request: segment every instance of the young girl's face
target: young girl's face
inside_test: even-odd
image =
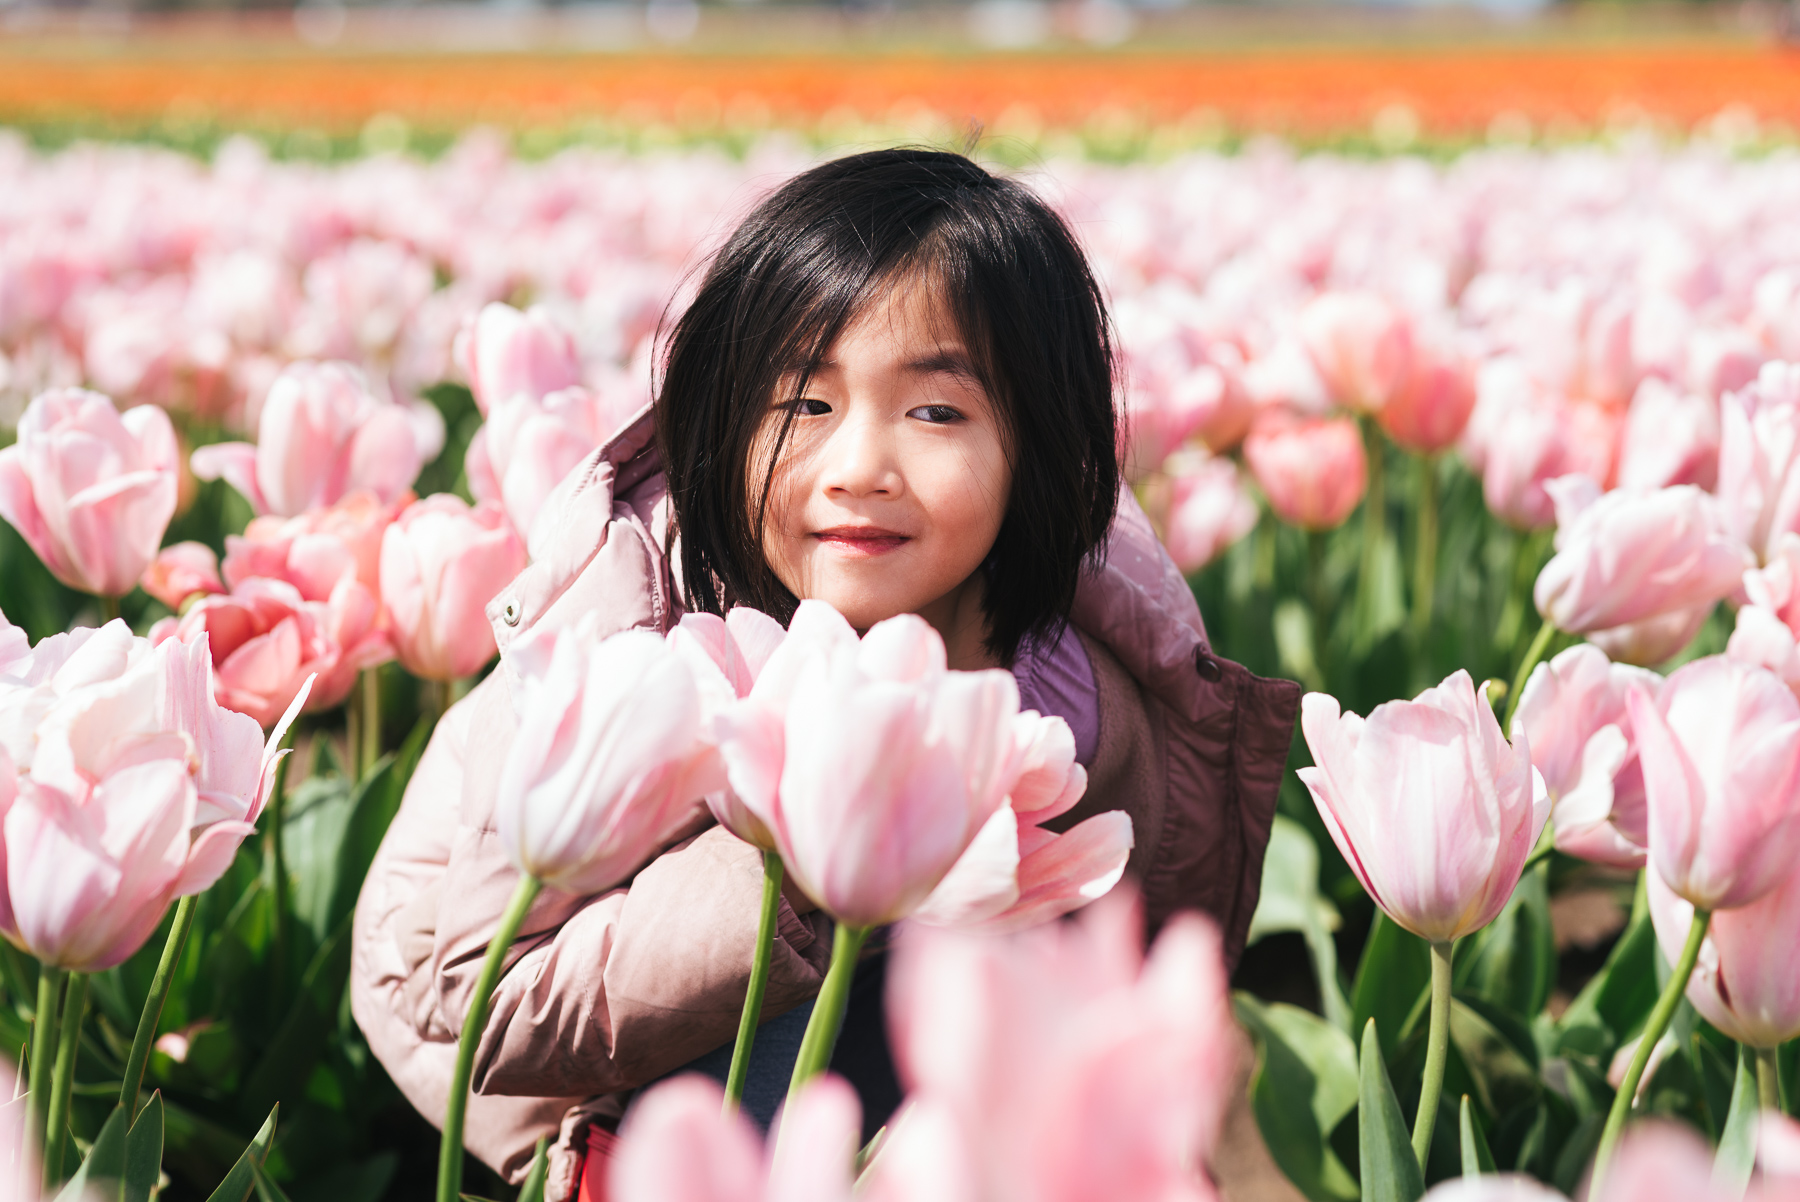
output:
[[[981,586],[977,570],[993,546],[1005,513],[1012,479],[998,414],[971,369],[969,356],[935,288],[924,284],[896,289],[853,322],[830,348],[797,405],[770,496],[763,535],[765,555],[776,576],[797,598],[827,600],[859,630],[900,613],[917,613],[949,637],[980,611]],[[791,378],[778,389],[754,461],[762,464],[794,394]]]

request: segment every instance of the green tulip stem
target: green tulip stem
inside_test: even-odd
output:
[[[61,1169],[65,1142],[68,1136],[69,1110],[87,990],[86,974],[72,973],[69,977],[59,1024],[57,1049],[46,1126],[44,1181],[47,1193],[63,1180]]]
[[[119,1103],[125,1109],[128,1122],[135,1121],[143,1076],[175,970],[194,921],[196,897],[187,895],[177,901],[171,926],[142,1011],[127,1062]]]
[[[1417,458],[1419,482],[1416,512],[1416,533],[1412,619],[1415,638],[1422,641],[1430,630],[1433,614],[1438,542],[1437,456],[1424,455]]]
[[[1759,1110],[1780,1113],[1782,1109],[1780,1095],[1780,1069],[1778,1048],[1754,1048],[1757,1072]]]
[[[1655,1047],[1665,1032],[1682,998],[1697,961],[1711,917],[1710,911],[1696,908],[1684,948],[1648,1019],[1624,1078],[1613,1100],[1598,1146],[1589,1197],[1603,1197],[1602,1186],[1615,1148],[1635,1099],[1638,1086]]]
[[[62,969],[43,964],[40,969],[34,1015],[29,1064],[28,1091],[31,1099],[32,1137],[37,1148],[42,1149],[48,1129],[47,1121],[51,1093],[57,1025],[57,1013],[66,974]]]
[[[371,667],[362,673],[359,702],[360,718],[359,724],[360,746],[352,749],[356,764],[356,774],[359,780],[368,775],[381,753],[381,709],[379,667]]]
[[[100,611],[102,626],[120,616],[120,603],[118,597],[97,594],[96,598]]]
[[[1358,586],[1358,600],[1365,608],[1374,586],[1381,540],[1386,530],[1382,436],[1379,427],[1371,420],[1365,420],[1364,427],[1367,471]],[[1359,614],[1359,620],[1366,620],[1366,610]]]
[[[724,1108],[726,1115],[735,1112],[741,1103],[751,1055],[761,1015],[771,964],[784,869],[779,853],[766,849],[763,853],[764,876],[759,923],[750,976],[727,1081]]]
[[[464,1150],[463,1133],[476,1050],[486,1026],[493,991],[498,983],[504,961],[531,905],[542,888],[542,882],[531,876],[522,876],[489,944],[460,1032],[456,1062],[445,1110],[437,1187],[437,1202],[460,1202]]]
[[[832,959],[802,1040],[789,1088],[790,1097],[796,1095],[804,1084],[829,1066],[847,1006],[850,987],[862,948],[872,928],[839,923],[836,928]]]
[[[1531,673],[1543,656],[1558,629],[1546,618],[1541,624],[1520,665],[1508,694],[1506,710],[1501,732],[1510,739],[1513,720],[1517,711],[1522,693]]]
[[[1446,1065],[1452,997],[1452,964],[1454,945],[1450,940],[1431,943],[1431,1005],[1425,1066],[1412,1140],[1414,1153],[1423,1175],[1428,1160]]]
[[[288,966],[289,930],[289,880],[285,862],[284,840],[286,776],[291,754],[279,760],[264,813],[266,853],[271,883],[273,931],[273,957],[271,977],[271,1002],[278,1007],[285,996],[285,976]],[[295,734],[291,726],[283,741],[283,746],[289,746]],[[281,1016],[277,1011],[272,1021],[280,1022]]]

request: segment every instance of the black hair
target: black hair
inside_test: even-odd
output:
[[[777,389],[788,378],[797,401],[840,332],[885,290],[909,276],[935,284],[961,334],[979,381],[999,413],[1012,482],[1000,530],[983,568],[989,651],[1009,665],[1025,640],[1049,638],[1066,623],[1083,566],[1096,560],[1115,511],[1120,483],[1114,391],[1116,360],[1104,297],[1068,225],[1024,185],[991,174],[961,154],[893,148],[831,160],[794,177],[758,204],[713,257],[691,303],[673,328],[653,410],[674,516],[669,538],[679,540],[682,586],[689,609],[718,614],[744,603],[788,622],[798,602],[765,561],[762,531],[775,471],[795,411],[789,410],[764,469],[753,473],[749,462]],[[762,483],[759,504],[746,505],[753,480]]]

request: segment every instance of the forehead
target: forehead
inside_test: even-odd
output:
[[[819,365],[819,371],[839,371],[873,367],[953,372],[973,376],[972,367],[955,314],[936,278],[910,276],[883,290],[854,315],[827,350]]]

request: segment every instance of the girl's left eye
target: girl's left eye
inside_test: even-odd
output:
[[[946,424],[960,419],[962,415],[954,408],[944,405],[927,405],[916,408],[908,413],[908,417],[914,417],[932,424]]]

